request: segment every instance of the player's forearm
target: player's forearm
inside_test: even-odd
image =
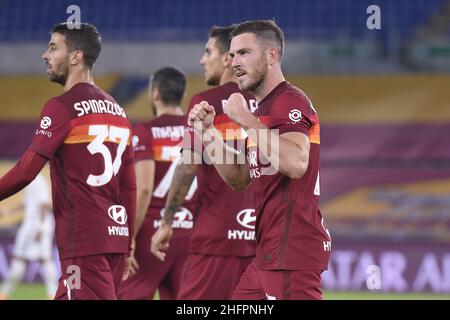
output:
[[[273,167],[282,174],[294,179],[301,178],[307,170],[309,157],[309,149],[300,147],[299,145],[291,141],[280,136],[253,117],[248,123],[242,125],[251,140],[257,144],[259,152],[263,154],[266,159],[268,159]]]
[[[146,217],[151,200],[154,186],[155,172],[155,161],[150,159],[142,159],[137,161],[135,165],[136,175],[137,199],[136,209],[136,213],[134,230],[135,238],[138,233]]]
[[[124,171],[121,176],[120,184],[120,188],[122,191],[122,196],[123,204],[126,209],[127,215],[130,243],[130,251],[132,246],[132,240],[135,234],[134,229],[135,225],[136,209],[136,176],[135,171],[134,164],[128,164],[123,169]]]
[[[274,154],[278,154],[279,164],[279,172],[284,175],[288,176],[293,179],[300,179],[305,173],[308,167],[309,159],[309,149],[307,150],[292,142],[279,136],[279,141],[278,150],[275,150]],[[277,135],[274,136],[278,137]]]
[[[240,191],[246,188],[251,182],[248,167],[245,161],[245,154],[241,154],[236,150],[226,145],[223,140],[223,137],[219,131],[213,128],[205,133],[203,137],[203,143],[205,147],[205,150],[208,155],[209,159],[215,167],[222,179],[235,191]]]
[[[177,166],[175,170],[174,175],[168,194],[165,207],[163,220],[165,221],[167,225],[171,226],[173,221],[174,216],[177,211],[183,203],[197,172],[198,166],[193,163],[186,163],[180,162]]]
[[[137,195],[136,215],[135,219],[135,223],[134,232],[135,236],[138,234],[141,227],[144,221],[150,204],[152,192],[153,192],[153,187],[151,188],[147,188],[143,190],[138,190]]]
[[[27,150],[25,153],[13,168],[0,179],[0,201],[16,193],[21,190],[34,180],[37,175],[42,169],[47,161],[47,159],[39,154],[33,151]]]
[[[133,239],[135,236],[134,226],[135,222],[136,198],[136,190],[137,189],[129,188],[125,190],[124,201],[125,206],[128,218],[129,234],[129,247],[130,253],[132,250]]]
[[[241,191],[247,188],[247,186],[251,183],[250,174],[247,165],[231,164],[221,165],[217,164],[215,167],[219,174],[226,183],[235,191]]]

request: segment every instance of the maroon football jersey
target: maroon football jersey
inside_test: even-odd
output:
[[[247,191],[235,192],[224,182],[212,164],[208,164],[204,161],[199,167],[197,174],[199,193],[197,204],[197,212],[196,221],[190,243],[190,252],[203,254],[233,256],[255,256],[255,225],[256,217],[254,207],[253,194]],[[238,85],[232,81],[223,85],[205,91],[193,96],[189,106],[189,110],[196,104],[202,101],[206,101],[215,108],[216,116],[214,120],[214,126],[221,131],[225,139],[229,141],[241,140],[243,148],[245,148],[245,136],[239,136],[239,132],[244,132],[223,113],[222,103],[227,100],[232,93],[239,92]],[[190,138],[185,140],[182,148],[188,148],[202,152],[197,146],[202,144],[196,143],[192,133],[192,127],[187,127]],[[250,107],[255,107],[256,101],[251,93],[241,92],[247,100]],[[226,129],[233,130],[228,132],[228,137]]]
[[[310,145],[309,164],[306,172],[301,179],[292,179],[278,172],[269,170],[272,167],[249,138],[247,142],[247,156],[256,204],[257,219],[256,223],[257,239],[257,249],[256,257],[259,267],[265,270],[323,270],[327,269],[331,246],[331,241],[329,233],[325,228],[319,206],[320,187],[319,182],[319,167],[320,135],[319,120],[316,112],[307,96],[299,89],[285,81],[280,84],[275,88],[261,101],[255,114],[269,129],[278,129],[280,135],[287,132],[301,132],[309,137]]]
[[[49,159],[52,184],[53,208],[56,224],[56,239],[61,259],[105,253],[127,253],[129,246],[129,233],[128,216],[124,204],[119,184],[123,166],[132,164],[134,160],[131,144],[131,126],[123,110],[112,97],[96,86],[86,83],[78,83],[68,91],[46,103],[42,112],[30,149]]]
[[[178,115],[163,115],[146,123],[138,125],[133,129],[133,146],[136,161],[150,159],[155,161],[155,171],[154,188],[149,208],[147,215],[152,216],[146,218],[152,220],[154,228],[157,229],[163,216],[163,211],[176,166],[180,157],[181,143],[183,138],[187,117]],[[181,209],[175,214],[172,226],[174,230],[174,236],[184,236],[189,235],[193,227],[194,219],[193,213],[197,188],[197,182],[195,178],[192,184]]]

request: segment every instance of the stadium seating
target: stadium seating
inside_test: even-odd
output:
[[[162,0],[132,0],[128,1],[114,0],[103,0],[97,1],[79,0],[82,21],[95,23],[102,31],[107,40],[121,41],[138,40],[196,40],[205,38],[205,32],[212,24],[223,25],[248,19],[261,18],[275,18],[290,38],[309,39],[332,39],[336,37],[367,37],[366,18],[367,20],[366,8],[375,1],[365,0],[290,0],[282,1],[262,0],[258,1],[248,0],[218,0],[214,1],[202,0],[191,1],[177,0],[166,1]],[[36,1],[24,0],[6,0],[0,2],[0,41],[35,41],[46,40],[49,28],[57,21],[65,21],[68,16],[66,9],[74,1],[66,0],[59,1],[53,0]],[[440,9],[447,0],[379,0],[375,2],[381,7],[382,29],[375,35],[385,43],[391,39],[406,39],[412,35],[415,28],[426,22],[429,17]]]

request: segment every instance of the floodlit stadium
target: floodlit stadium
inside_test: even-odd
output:
[[[41,110],[48,100],[63,93],[60,85],[48,81],[43,55],[49,44],[49,32],[56,23],[81,21],[95,25],[102,36],[102,52],[93,70],[96,84],[112,96],[123,109],[132,124],[142,123],[155,118],[148,100],[149,76],[162,67],[174,66],[186,73],[187,85],[181,106],[185,113],[194,94],[211,88],[204,81],[204,69],[200,63],[211,25],[223,26],[248,20],[273,19],[284,30],[285,44],[281,68],[287,80],[307,94],[320,120],[320,209],[332,238],[328,269],[322,273],[324,300],[386,299],[391,300],[427,299],[432,300],[450,299],[450,150],[449,146],[450,123],[450,0],[315,0],[258,1],[246,0],[187,1],[139,0],[58,1],[2,0],[0,7],[0,178],[10,170],[29,147],[37,127],[45,129],[51,124],[40,122]],[[15,238],[25,214],[23,209],[10,211],[24,202],[24,193],[20,192],[0,202],[0,284],[4,283],[11,270]],[[13,293],[1,297],[17,300],[41,300],[49,298],[44,283],[44,268],[36,260],[27,263],[22,280]],[[57,273],[61,274],[57,245],[52,243],[52,257]],[[196,221],[189,212],[183,212],[189,226]],[[42,173],[50,184],[50,171],[47,165]]]

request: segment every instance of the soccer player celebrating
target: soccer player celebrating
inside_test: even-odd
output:
[[[133,152],[131,146],[131,127],[123,110],[112,97],[94,84],[92,69],[101,51],[101,38],[95,27],[89,24],[63,24],[54,26],[48,48],[42,57],[47,65],[47,73],[50,81],[60,83],[64,88],[64,93],[48,101],[43,108],[31,145],[15,166],[0,181],[0,200],[16,193],[33,180],[46,163],[50,160],[53,202],[56,227],[56,238],[62,272],[55,299],[116,299],[119,283],[128,276],[129,259],[125,256],[130,252],[134,220],[136,188]]]
[[[186,82],[186,77],[180,70],[170,67],[164,67],[153,74],[149,87],[150,104],[157,118],[150,121],[136,126],[133,131],[133,145],[136,160],[137,204],[135,230],[136,237],[135,256],[139,268],[136,274],[121,284],[119,292],[119,299],[131,299],[135,300],[152,299],[156,289],[159,289],[160,298],[166,300],[173,300],[177,298],[182,270],[186,259],[189,238],[193,225],[193,213],[196,187],[196,183],[193,183],[182,208],[175,213],[175,218],[172,225],[174,232],[172,242],[164,262],[156,258],[150,251],[151,238],[158,227],[162,218],[167,195],[173,176],[175,168],[180,156],[181,143],[187,118],[180,106],[185,92]]]
[[[225,105],[224,112],[248,133],[246,148],[247,164],[214,164],[220,174],[236,190],[245,189],[251,182],[255,198],[257,215],[257,241],[256,258],[245,271],[233,294],[233,299],[322,299],[321,273],[327,269],[331,247],[331,240],[319,209],[319,149],[320,145],[318,117],[309,99],[302,91],[285,80],[281,68],[281,59],[284,47],[284,33],[272,20],[242,22],[233,30],[230,51],[233,67],[237,75],[240,89],[254,92],[258,102],[258,108],[254,115],[249,112],[246,100],[240,93],[232,94]],[[215,110],[206,100],[194,106],[188,117],[199,135],[206,129],[213,138],[203,141],[206,150],[220,150],[231,152],[223,143],[215,127]]]
[[[182,154],[183,163],[177,166],[172,184],[169,191],[163,220],[160,227],[152,238],[152,250],[160,259],[164,259],[166,248],[172,232],[171,226],[174,214],[182,203],[196,173],[198,181],[198,192],[202,199],[197,203],[195,223],[189,246],[189,253],[182,276],[178,298],[193,300],[201,299],[206,300],[229,299],[240,277],[255,255],[254,223],[256,219],[253,200],[248,192],[238,193],[232,190],[220,177],[212,164],[205,159],[201,160],[202,148],[197,146],[191,127],[188,127],[191,135],[185,135]],[[215,125],[224,133],[228,129],[240,129],[223,113],[222,104],[232,93],[239,92],[236,77],[231,67],[231,61],[228,54],[230,42],[230,33],[234,27],[211,27],[204,54],[200,61],[205,70],[205,80],[208,85],[220,85],[216,87],[194,95],[190,103],[190,108],[204,99],[216,109]],[[255,102],[252,94],[242,92],[243,96],[254,106]],[[243,143],[245,138],[237,136],[226,137],[228,142],[241,140]]]

